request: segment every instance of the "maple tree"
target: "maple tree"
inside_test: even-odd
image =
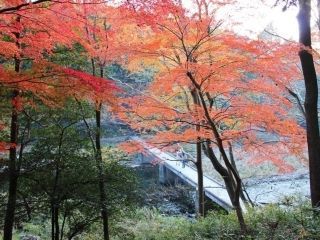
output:
[[[3,42],[5,52],[1,51],[1,55],[8,59],[13,58],[14,63],[13,70],[17,75],[21,72],[22,59],[26,57],[30,59],[35,59],[39,58],[37,47],[28,52],[34,36],[32,35],[38,35],[40,39],[44,32],[34,30],[34,34],[26,30],[28,25],[25,21],[29,21],[29,17],[24,18],[24,15],[14,15],[3,16],[2,21],[3,25],[1,33],[3,38],[5,38]],[[18,179],[19,169],[16,161],[17,155],[18,135],[19,131],[18,124],[18,118],[20,107],[21,90],[17,85],[12,89],[11,102],[12,107],[11,120],[10,133],[9,166],[9,187],[8,200],[4,228],[4,239],[7,240],[12,238],[12,231],[14,219]],[[44,50],[49,45],[42,46]],[[31,54],[29,57],[28,53]]]
[[[287,98],[286,84],[300,75],[295,65],[297,58],[293,55],[297,45],[281,45],[251,40],[220,29],[220,23],[215,21],[214,16],[206,16],[188,15],[187,11],[174,4],[160,2],[154,5],[155,13],[161,10],[162,14],[152,15],[152,11],[148,9],[143,12],[143,19],[147,11],[152,17],[152,33],[147,32],[138,59],[133,59],[133,68],[138,66],[137,62],[144,58],[153,60],[159,67],[159,73],[156,78],[145,93],[133,99],[125,100],[124,113],[120,116],[137,129],[146,128],[154,130],[155,136],[151,142],[164,144],[182,142],[200,143],[205,153],[224,180],[227,189],[232,203],[237,213],[241,227],[245,232],[246,228],[242,214],[239,199],[241,191],[241,179],[230,159],[243,157],[252,159],[255,164],[269,160],[283,172],[293,171],[293,167],[284,160],[288,155],[303,157],[304,146],[303,129],[299,127],[294,118],[286,114],[292,105]],[[220,154],[223,164],[219,160]]]
[[[126,18],[123,18],[124,10],[107,5],[92,6],[82,5],[78,10],[83,18],[82,23],[78,25],[75,31],[79,36],[79,41],[86,50],[91,61],[92,78],[97,79],[98,74],[101,81],[94,81],[95,87],[94,91],[92,91],[95,95],[90,98],[93,102],[95,110],[95,130],[90,129],[89,124],[86,124],[89,132],[94,134],[90,137],[95,154],[96,166],[98,170],[100,196],[101,212],[104,236],[105,240],[109,239],[109,230],[107,202],[107,197],[105,177],[102,166],[103,161],[102,158],[101,135],[101,117],[105,105],[114,112],[117,105],[117,98],[115,94],[119,89],[112,84],[110,80],[105,80],[105,67],[109,64],[120,61],[124,54],[126,49],[123,45],[125,41],[125,29],[129,24],[125,25]]]
[[[75,10],[76,5],[73,2],[61,4],[58,2],[50,2],[49,4],[41,5],[42,1],[27,4],[23,1],[17,1],[15,6],[12,6],[12,1],[5,1],[1,9],[1,42],[2,46],[0,53],[6,64],[1,67],[1,80],[0,84],[11,92],[11,114],[10,139],[9,143],[3,142],[0,145],[3,151],[9,149],[9,187],[7,208],[4,227],[4,240],[11,239],[14,219],[18,179],[20,171],[20,159],[17,164],[17,149],[22,155],[23,147],[19,145],[18,139],[19,131],[19,115],[25,104],[34,104],[34,101],[24,97],[31,93],[33,97],[37,98],[49,106],[59,105],[69,96],[77,96],[89,98],[98,96],[101,99],[105,99],[111,95],[110,91],[115,89],[111,83],[106,81],[75,70],[65,69],[48,62],[46,56],[50,55],[58,43],[65,46],[69,46],[77,41],[77,36],[73,30],[82,20]],[[52,237],[59,240],[59,233],[52,235]],[[52,22],[57,23],[52,26]],[[66,90],[61,91],[62,87]]]

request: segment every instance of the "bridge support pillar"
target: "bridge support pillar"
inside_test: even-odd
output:
[[[169,185],[176,185],[176,184],[179,180],[179,178],[173,173],[163,164],[159,164],[159,182],[160,184]]]
[[[197,187],[194,193],[194,197],[195,211],[198,215],[199,213],[199,192]]]
[[[166,169],[164,165],[163,164],[159,164],[159,183],[162,184],[166,184]]]

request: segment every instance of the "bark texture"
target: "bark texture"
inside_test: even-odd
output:
[[[310,17],[311,15],[311,0],[299,0],[299,12],[298,16],[299,30],[299,41],[302,45],[299,54],[302,67],[306,90],[305,97],[305,111],[307,130],[307,138],[309,162],[310,176],[311,203],[313,207],[320,207],[320,140],[319,133],[318,110],[318,89],[317,78],[312,54],[311,53],[312,46],[311,37]]]

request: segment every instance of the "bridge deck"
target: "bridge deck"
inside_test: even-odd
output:
[[[176,158],[169,154],[164,152],[159,149],[149,145],[140,139],[139,140],[135,138],[136,142],[138,140],[148,151],[162,162],[159,164],[164,164],[169,170],[173,172],[182,179],[189,184],[197,188],[197,171],[193,168],[187,165],[183,168],[180,162]],[[229,197],[225,187],[218,182],[206,176],[203,177],[205,195],[213,201],[228,211],[232,209],[232,205]],[[241,203],[243,210],[245,210],[245,207],[242,201]]]

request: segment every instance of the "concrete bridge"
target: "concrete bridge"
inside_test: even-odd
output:
[[[261,179],[254,179],[245,182],[246,186],[246,190],[253,202],[258,205],[273,204],[281,204],[288,199],[292,198],[292,196],[305,200],[310,200],[310,193],[308,172],[303,171],[285,175],[276,175],[265,177]],[[140,142],[151,156],[159,162],[159,178],[160,182],[174,184],[177,180],[182,181],[196,188],[197,188],[197,171],[193,168],[187,165],[183,168],[179,160],[174,156],[148,144],[138,137],[134,137],[133,140]],[[232,210],[232,205],[224,185],[213,179],[207,176],[204,176],[204,188],[206,197],[210,199],[228,211]],[[246,207],[241,200],[242,209],[246,212]],[[145,159],[144,162],[150,162],[150,159]]]
[[[133,138],[133,140],[138,141],[157,162],[159,162],[159,181],[162,183],[167,183],[174,184],[177,180],[181,180],[197,189],[197,171],[193,168],[187,165],[184,168],[179,161],[171,154],[165,152],[155,147],[148,144],[139,138]],[[217,204],[223,208],[228,211],[232,210],[232,205],[228,194],[225,187],[221,184],[213,179],[206,176],[205,175],[203,181],[204,185],[204,189],[206,197],[210,199]],[[244,202],[241,202],[243,209],[245,210]]]

